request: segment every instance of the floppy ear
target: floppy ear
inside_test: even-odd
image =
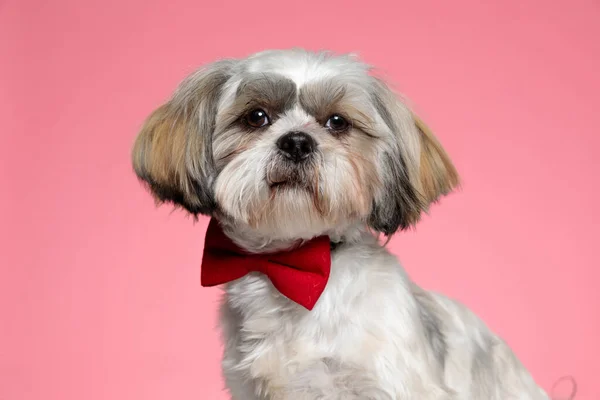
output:
[[[215,172],[212,157],[212,138],[215,122],[218,102],[223,84],[228,80],[234,62],[227,60],[214,63],[196,72],[184,80],[170,100],[152,113],[145,122],[135,141],[132,153],[133,166],[137,176],[146,184],[158,203],[169,202],[185,209],[194,215],[201,214],[210,215],[215,207],[211,179]]]
[[[417,116],[413,114],[414,122],[419,132],[420,148],[420,156],[419,175],[420,191],[425,200],[428,205],[436,201],[441,197],[446,195],[459,186],[460,182],[459,176],[451,160],[437,139],[425,123]]]
[[[423,212],[427,211],[430,205],[449,192],[459,184],[458,175],[447,154],[426,125],[407,108],[400,100],[382,81],[375,79],[372,98],[376,109],[383,122],[391,133],[391,137],[386,142],[380,157],[380,171],[382,178],[382,188],[375,197],[372,211],[368,222],[373,229],[389,236],[399,230],[407,229],[418,222]]]

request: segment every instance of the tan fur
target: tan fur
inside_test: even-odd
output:
[[[347,151],[348,155],[347,158],[354,172],[353,185],[348,188],[348,195],[355,196],[355,204],[353,212],[357,215],[366,215],[372,206],[371,201],[373,195],[379,188],[381,183],[376,170],[375,164],[365,157],[357,152],[349,149]]]
[[[413,115],[414,120],[420,134],[421,149],[420,164],[420,175],[421,191],[427,203],[435,202],[442,196],[447,194],[459,186],[460,182],[459,176],[454,166],[449,157],[437,139],[426,124],[418,117],[418,116]]]
[[[182,117],[178,118],[172,109],[171,103],[167,103],[153,112],[144,124],[135,142],[133,150],[133,165],[138,176],[147,181],[153,189],[153,193],[158,201],[162,200],[154,189],[156,187],[181,192],[185,201],[194,203],[194,194],[188,181],[185,162],[185,157],[187,142],[186,120]]]
[[[146,121],[135,142],[132,154],[134,169],[140,179],[145,182],[157,201],[162,202],[171,202],[186,209],[194,215],[209,213],[213,208],[213,199],[206,182],[214,169],[211,153],[212,133],[214,129],[217,104],[222,86],[229,77],[229,71],[236,62],[229,60],[220,60],[200,69],[186,78],[168,102],[154,111]]]

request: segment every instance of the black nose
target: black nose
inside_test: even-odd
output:
[[[316,144],[313,138],[307,134],[302,132],[289,132],[278,139],[277,144],[283,155],[295,162],[299,162],[305,159],[314,151]]]

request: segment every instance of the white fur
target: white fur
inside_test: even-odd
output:
[[[134,148],[134,166],[139,177],[146,181],[159,200],[173,202],[194,213],[205,213],[221,220],[232,240],[250,252],[283,250],[320,234],[340,243],[332,254],[331,275],[325,291],[311,312],[280,295],[265,275],[251,274],[225,286],[221,323],[225,348],[222,369],[233,400],[332,400],[353,399],[540,400],[548,398],[502,340],[489,331],[483,323],[465,307],[440,295],[426,292],[411,281],[397,261],[370,231],[389,233],[414,224],[430,204],[458,184],[447,157],[407,108],[386,86],[369,74],[369,67],[353,58],[298,50],[261,52],[244,60],[228,60],[202,69],[183,82],[173,98],[146,123]],[[311,136],[317,145],[309,160],[295,165],[285,159],[276,145],[279,138],[294,130]],[[242,124],[250,111],[243,108],[269,91],[274,98],[263,107],[271,113],[272,123],[259,130]],[[319,112],[347,115],[352,127],[342,133],[330,131]],[[343,92],[343,100],[324,105],[313,98],[325,98],[336,90]],[[291,184],[281,189],[268,180],[271,173]]]
[[[317,143],[323,140],[309,116],[297,107],[281,117],[248,151],[242,153],[223,169],[216,182],[215,192],[221,195],[219,202],[236,220],[230,232],[233,239],[244,247],[258,251],[282,247],[281,242],[295,238],[306,239],[323,232],[345,243],[333,253],[331,276],[325,291],[312,311],[308,311],[279,294],[264,275],[252,274],[228,285],[223,299],[221,320],[225,345],[223,370],[228,388],[234,400],[440,399],[471,400],[548,399],[503,341],[488,330],[484,324],[464,306],[440,295],[427,293],[412,283],[396,259],[367,231],[349,221],[331,226],[315,217],[305,194],[291,191],[281,193],[271,219],[256,230],[244,228],[248,217],[244,212],[261,206],[269,194],[262,177],[274,149],[272,143],[282,134],[300,127],[314,134]],[[283,52],[263,52],[245,61],[248,72],[273,72],[292,79],[299,88],[311,82],[320,82],[344,72],[347,82],[363,80],[368,68],[352,58],[329,58],[299,51]],[[322,184],[333,197],[329,212],[334,214],[336,205],[345,205],[344,195],[356,196],[361,189],[350,190],[337,184],[347,181],[350,169],[334,144],[322,150]],[[404,134],[393,139],[400,141],[408,163],[417,167],[410,174],[414,180],[419,163],[419,147],[408,110],[399,103],[394,116]],[[375,134],[383,138],[383,143],[376,145],[371,162],[378,163],[380,149],[392,135],[374,108],[370,108],[370,99],[357,90],[357,99],[372,114]],[[443,350],[432,347],[425,331],[423,313],[436,316],[436,328],[443,337]],[[220,102],[220,111],[231,102],[240,80],[234,78],[227,84]]]
[[[431,298],[431,305],[439,315],[448,348],[444,364],[440,365],[425,336],[419,308],[424,306],[415,299],[415,292],[420,291],[409,279],[397,260],[368,233],[361,233],[356,241],[347,243],[335,251],[332,260],[332,273],[326,289],[313,310],[308,311],[279,294],[266,277],[257,274],[248,276],[228,285],[223,300],[221,321],[224,334],[225,349],[223,369],[229,391],[235,400],[276,399],[312,400],[355,399],[467,399],[471,400],[548,399],[501,339],[491,333],[481,321],[461,304],[436,294],[420,293]]]

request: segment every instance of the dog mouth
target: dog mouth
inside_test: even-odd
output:
[[[277,182],[269,182],[268,184],[271,189],[279,188],[283,188],[293,186],[295,184],[288,181],[279,181]]]
[[[308,188],[310,185],[306,171],[302,168],[292,167],[285,165],[274,165],[267,170],[266,179],[269,188],[274,189],[301,188]]]
[[[277,189],[298,188],[305,188],[306,186],[307,185],[295,179],[289,179],[291,180],[287,180],[267,181],[270,189]]]

